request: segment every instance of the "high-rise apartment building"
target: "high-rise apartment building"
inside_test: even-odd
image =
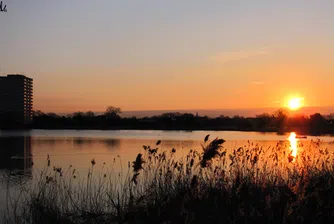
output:
[[[27,124],[31,123],[33,115],[33,79],[27,77],[23,75],[14,74],[14,75],[0,76],[0,118],[3,122],[5,117],[5,121],[18,123],[21,124]]]

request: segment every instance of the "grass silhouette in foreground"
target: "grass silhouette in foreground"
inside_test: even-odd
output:
[[[330,223],[334,221],[334,153],[321,148],[320,141],[312,141],[307,145],[300,145],[297,157],[292,160],[289,145],[280,142],[275,146],[264,148],[256,144],[249,142],[244,146],[236,149],[227,149],[223,146],[225,141],[219,138],[209,141],[209,134],[204,140],[201,151],[189,150],[188,154],[184,157],[177,155],[177,150],[163,151],[159,148],[160,140],[153,146],[143,146],[143,153],[139,153],[133,162],[128,164],[128,171],[119,173],[104,167],[100,173],[94,173],[94,167],[99,161],[92,160],[86,177],[82,177],[71,165],[66,171],[59,167],[51,167],[52,161],[48,158],[44,171],[39,171],[38,182],[32,187],[28,186],[22,189],[21,197],[5,212],[5,217],[8,222],[17,223],[23,222],[28,223],[204,223],[302,223],[306,222],[319,223]],[[121,159],[115,158],[114,163]]]

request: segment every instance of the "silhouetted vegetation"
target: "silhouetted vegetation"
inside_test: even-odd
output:
[[[63,116],[52,113],[44,113],[41,111],[35,111],[32,124],[25,126],[19,125],[13,117],[9,115],[5,116],[0,116],[0,128],[7,128],[18,129],[22,128],[41,129],[92,129],[107,130],[118,129],[157,130],[216,130],[247,131],[274,132],[281,133],[294,131],[300,134],[309,134],[313,135],[330,134],[334,133],[334,115],[322,115],[318,113],[308,116],[289,116],[287,111],[280,109],[271,114],[266,113],[257,115],[254,117],[247,117],[235,116],[231,117],[222,115],[216,118],[212,118],[205,116],[196,116],[190,113],[181,113],[177,112],[160,114],[156,116],[139,118],[135,117],[121,117],[121,108],[109,106],[103,114],[96,114],[92,111],[84,112],[77,112]]]
[[[46,168],[40,172],[34,185],[23,188],[21,197],[14,203],[9,199],[11,205],[5,214],[6,222],[11,223],[334,223],[334,153],[326,149],[322,149],[319,141],[312,141],[307,145],[299,145],[298,154],[293,161],[289,159],[291,151],[288,144],[280,142],[275,146],[265,148],[250,142],[242,147],[234,149],[227,149],[223,147],[225,140],[218,138],[211,141],[206,135],[201,151],[189,150],[185,157],[178,157],[175,149],[164,151],[159,148],[160,140],[153,146],[145,145],[132,163],[128,162],[128,171],[122,174],[106,168],[100,173],[94,173],[94,166],[102,161],[90,160],[88,175],[81,176],[72,165],[67,169],[51,166],[52,162],[48,156]]]
[[[260,114],[254,117],[246,117],[236,116],[230,117],[222,115],[215,118],[210,118],[206,116],[198,116],[188,113],[165,113],[158,116],[139,118],[134,117],[124,118],[120,117],[121,108],[109,107],[104,114],[97,115],[92,112],[77,112],[66,116],[62,116],[52,113],[44,113],[40,111],[35,112],[31,128],[40,129],[115,129],[170,130],[231,130],[250,131],[273,132],[283,133],[285,132],[296,131],[300,134],[312,134],[317,135],[334,133],[334,116],[324,116],[320,114],[316,114],[309,116],[296,116],[290,117],[286,111],[282,110],[278,110],[271,114]]]

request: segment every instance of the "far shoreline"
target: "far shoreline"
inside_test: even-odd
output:
[[[235,116],[231,117],[223,115],[216,117],[201,116],[188,113],[183,114],[178,112],[170,113],[166,113],[159,116],[140,118],[135,117],[127,118],[120,117],[121,112],[120,108],[109,107],[104,115],[97,115],[92,112],[79,112],[66,116],[62,116],[52,113],[46,114],[40,111],[36,111],[31,121],[24,123],[20,122],[14,115],[0,117],[0,129],[5,130],[15,130],[22,129],[27,130],[31,129],[60,130],[66,129],[73,130],[143,130],[188,131],[234,131],[270,133],[276,133],[280,135],[291,132],[295,132],[299,135],[304,135],[319,136],[329,134],[334,134],[334,114],[328,115],[321,115],[319,112],[309,116],[289,116],[288,112],[280,109],[272,114],[263,113],[252,117]]]
[[[88,128],[66,127],[60,127],[58,128],[5,128],[7,129],[0,128],[0,132],[8,132],[31,131],[39,131],[37,130],[46,131],[150,131],[183,132],[192,132],[201,131],[216,132],[220,131],[229,132],[243,132],[247,133],[252,132],[262,134],[276,134],[279,136],[283,136],[293,132],[297,133],[298,135],[307,136],[317,137],[318,136],[330,136],[330,137],[334,136],[334,134],[332,133],[313,134],[308,132],[302,132],[294,130],[287,130],[281,133],[271,129],[265,130],[242,129],[215,129],[211,128],[211,129],[207,128],[195,129],[175,129],[171,128],[167,129],[159,129],[149,128],[145,129],[143,128],[139,129],[135,128],[103,128],[105,129],[97,128],[92,128],[86,127]]]

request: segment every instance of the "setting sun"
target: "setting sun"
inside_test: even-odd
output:
[[[288,102],[288,106],[291,110],[295,110],[299,109],[302,105],[302,102],[303,98],[291,98]]]

